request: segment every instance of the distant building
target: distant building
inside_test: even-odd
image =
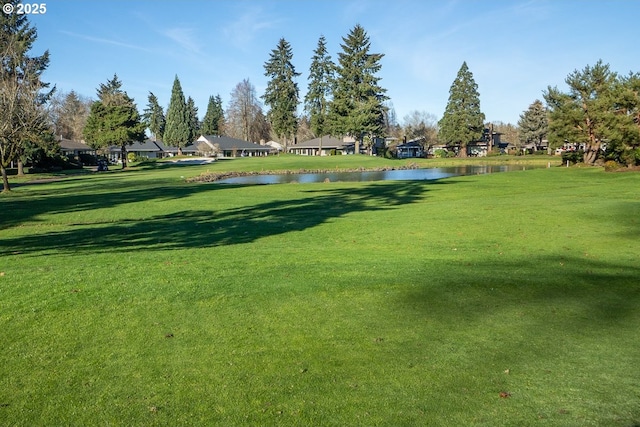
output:
[[[199,147],[200,152],[210,151],[215,157],[246,157],[267,156],[268,154],[277,152],[277,149],[269,145],[261,145],[246,141],[232,138],[226,136],[202,135],[193,144]]]

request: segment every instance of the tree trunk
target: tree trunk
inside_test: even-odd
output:
[[[121,147],[121,153],[122,169],[125,169],[127,166],[127,155],[126,146],[124,143]]]
[[[17,175],[22,177],[23,176],[25,175],[24,170],[24,164],[21,159],[18,159],[17,162]]]
[[[3,187],[3,192],[7,192],[11,191],[7,175],[7,172],[4,166],[0,165],[1,175],[2,175]]]
[[[467,149],[466,145],[461,145],[458,153],[458,157],[465,158],[467,157]]]
[[[588,165],[592,165],[596,163],[595,162],[597,158],[597,150],[592,149],[591,147],[587,147],[587,148],[584,153],[583,160],[584,163]]]

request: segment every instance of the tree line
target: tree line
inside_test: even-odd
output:
[[[286,146],[300,138],[319,137],[326,135],[352,137],[356,142],[356,154],[361,145],[370,145],[375,137],[394,136],[397,140],[418,139],[431,146],[440,144],[460,156],[466,156],[468,145],[486,138],[487,126],[536,151],[546,141],[554,148],[569,144],[577,147],[578,160],[591,165],[602,159],[629,165],[640,164],[640,74],[618,75],[601,61],[569,74],[565,81],[569,89],[566,93],[553,86],[543,91],[544,102],[536,99],[521,115],[517,125],[485,122],[485,116],[480,107],[480,93],[467,63],[463,62],[450,88],[446,108],[440,120],[432,113],[414,111],[404,117],[404,126],[398,125],[393,106],[380,83],[382,53],[372,53],[370,39],[362,26],[356,24],[342,40],[336,63],[328,52],[326,37],[320,35],[309,70],[306,96],[301,100],[297,80],[300,75],[293,64],[293,50],[288,41],[282,37],[264,64],[264,75],[269,78],[265,93],[259,97],[249,79],[245,79],[234,88],[226,111],[219,94],[210,97],[203,120],[198,119],[198,110],[192,98],[184,95],[178,76],[174,80],[169,104],[165,113],[155,94],[150,92],[143,114],[139,113],[135,102],[123,89],[117,75],[98,86],[95,101],[73,92],[59,94],[40,78],[50,62],[49,51],[33,56],[29,53],[37,37],[36,29],[28,22],[28,15],[2,14],[0,20],[0,162],[4,191],[8,191],[7,167],[15,161],[21,174],[24,161],[55,156],[58,150],[56,138],[83,139],[95,149],[113,145],[121,147],[123,164],[126,168],[126,147],[136,141],[145,140],[147,128],[152,138],[179,149],[192,142],[199,134],[226,135],[250,141],[272,138],[279,140]]]

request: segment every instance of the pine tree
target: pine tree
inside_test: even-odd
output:
[[[155,140],[163,140],[165,125],[166,121],[163,109],[159,104],[157,97],[151,92],[149,92],[147,108],[144,111],[144,120],[146,125],[152,134]]]
[[[83,134],[88,144],[97,149],[105,148],[110,145],[120,146],[121,152],[122,169],[127,168],[127,158],[126,147],[136,141],[144,141],[145,137],[144,131],[146,126],[142,121],[133,99],[128,96],[126,92],[122,90],[122,83],[115,74],[112,80],[108,80],[106,84],[100,84],[97,93],[99,99],[92,104]]]
[[[210,95],[209,99],[206,113],[201,124],[201,130],[202,134],[207,135],[220,135],[220,124],[223,119],[223,113],[222,104],[219,94],[215,97]]]
[[[478,87],[466,63],[464,61],[450,89],[448,102],[442,118],[439,122],[439,141],[448,145],[459,147],[458,156],[467,157],[467,143],[480,140],[483,134],[485,115],[481,112]]]
[[[220,95],[218,94],[215,99],[214,119],[217,126],[217,135],[221,135],[225,134],[225,124],[226,122],[222,99]]]
[[[569,93],[564,93],[555,88],[549,87],[544,96],[550,111],[549,132],[549,141],[555,146],[563,145],[564,140],[585,146],[584,153],[584,163],[593,165],[600,155],[603,141],[607,140],[611,143],[615,144],[621,141],[622,136],[617,134],[620,121],[628,119],[615,113],[615,90],[618,80],[617,74],[611,71],[609,65],[598,61],[594,67],[587,66],[581,71],[576,70],[565,79],[569,89]]]
[[[520,115],[520,119],[518,122],[519,129],[518,136],[520,143],[524,145],[533,144],[534,152],[538,149],[547,135],[548,131],[548,115],[544,106],[540,100],[535,100],[529,107],[529,108]]]
[[[322,137],[328,130],[328,121],[329,107],[333,91],[335,76],[335,65],[332,61],[326,47],[326,40],[324,36],[320,36],[317,47],[314,51],[308,77],[309,81],[307,93],[305,96],[305,109],[309,116],[310,128],[314,135],[321,138],[320,143],[320,153],[322,150]]]
[[[382,136],[384,131],[386,109],[384,102],[389,98],[385,95],[386,91],[379,84],[380,79],[377,75],[381,68],[380,61],[384,55],[369,53],[370,47],[369,37],[361,25],[356,25],[344,39],[341,45],[343,51],[338,55],[339,63],[333,97],[330,107],[329,119],[331,123],[332,135],[347,135],[356,138],[356,153],[359,153],[360,144],[364,136]]]
[[[269,109],[267,117],[275,134],[282,139],[286,148],[288,140],[293,138],[296,133],[298,122],[296,113],[299,102],[299,93],[298,86],[294,79],[299,75],[291,61],[293,56],[290,44],[283,37],[279,42],[276,49],[272,50],[269,61],[264,64],[265,76],[270,77],[265,93],[262,98]]]
[[[163,142],[168,145],[178,147],[178,154],[182,154],[181,149],[190,143],[189,116],[185,99],[178,76],[174,80],[169,106],[167,110],[164,137]]]
[[[621,76],[616,84],[614,102],[614,110],[617,119],[615,129],[611,136],[606,148],[607,159],[613,160],[629,166],[640,165],[640,73],[635,72],[631,72],[627,75]]]
[[[200,127],[200,122],[197,115],[198,109],[195,105],[194,100],[189,96],[187,100],[187,109],[189,129],[189,142],[193,142],[199,137]]]
[[[37,30],[30,25],[27,14],[9,14],[1,13],[0,18],[0,171],[2,175],[3,191],[10,191],[6,170],[12,161],[18,161],[21,172],[21,160],[26,144],[41,139],[47,127],[47,116],[44,105],[53,94],[53,90],[48,90],[49,85],[41,80],[42,73],[46,70],[49,64],[49,52],[45,51],[41,56],[28,56],[37,38]],[[20,2],[16,0],[9,0],[8,4],[15,6]]]

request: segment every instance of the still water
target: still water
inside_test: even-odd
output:
[[[375,171],[340,172],[263,175],[255,175],[227,178],[216,182],[226,184],[271,184],[296,183],[313,183],[329,181],[334,182],[362,182],[396,180],[435,180],[449,177],[504,172],[533,169],[541,166],[505,165],[493,165],[489,166],[473,165],[464,166],[418,169]]]

